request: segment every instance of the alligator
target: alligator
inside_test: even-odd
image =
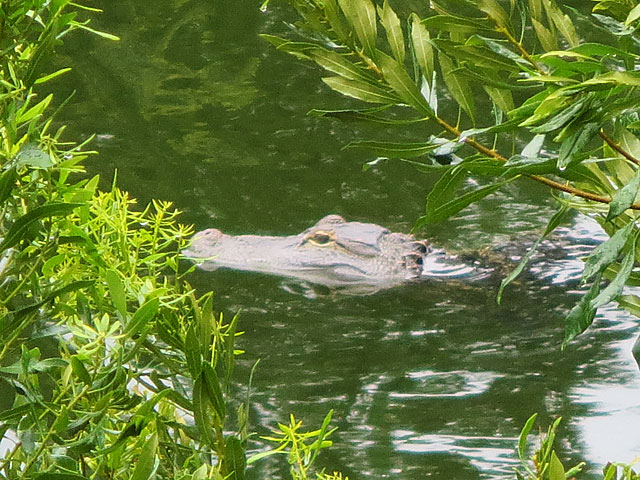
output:
[[[353,292],[370,293],[421,278],[427,272],[430,277],[458,277],[468,273],[472,267],[454,262],[442,251],[409,234],[392,232],[386,228],[372,223],[350,222],[338,215],[332,214],[323,218],[311,227],[296,235],[287,236],[227,235],[216,229],[209,229],[196,233],[183,255],[196,263],[204,270],[215,270],[219,267],[278,275],[338,289],[347,289]]]

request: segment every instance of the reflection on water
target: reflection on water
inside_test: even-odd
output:
[[[631,427],[640,425],[638,370],[629,352],[638,321],[612,308],[602,309],[592,329],[561,352],[562,320],[577,299],[582,258],[603,236],[592,221],[579,216],[559,233],[560,246],[542,245],[527,274],[506,289],[501,307],[494,301],[501,274],[468,283],[464,278],[426,280],[364,296],[348,296],[271,276],[228,271],[198,272],[191,279],[199,290],[214,289],[219,311],[241,312],[242,348],[249,352],[240,359],[236,378],[245,382],[256,359],[261,359],[252,390],[252,424],[261,435],[293,412],[310,427],[318,425],[332,407],[338,429],[335,446],[320,457],[328,469],[341,469],[352,478],[492,478],[509,475],[514,462],[513,448],[520,429],[531,413],[540,412],[538,423],[545,426],[562,415],[560,456],[570,464],[586,458],[600,464],[610,460],[629,461],[640,449]],[[300,232],[330,212],[407,233],[424,210],[424,195],[436,179],[394,162],[362,173],[363,154],[339,149],[354,138],[414,139],[430,133],[422,129],[381,132],[304,115],[312,107],[342,108],[348,103],[326,92],[316,72],[259,41],[257,32],[280,33],[289,14],[277,10],[261,16],[254,1],[217,1],[210,5],[192,0],[159,0],[151,10],[141,3],[106,5],[100,28],[122,36],[117,45],[83,37],[68,44],[76,74],[60,85],[60,99],[75,87],[79,90],[67,111],[72,134],[100,132],[100,156],[90,166],[110,183],[113,169],[119,166],[118,181],[136,197],[171,199],[200,230],[213,226],[231,234],[245,233],[287,235]],[[457,218],[419,233],[433,243],[455,253],[488,246],[513,265],[537,237],[554,211],[544,188],[523,180],[467,209]],[[248,473],[254,479],[287,477],[286,469],[268,461]],[[256,436],[250,445],[257,450],[265,447]]]

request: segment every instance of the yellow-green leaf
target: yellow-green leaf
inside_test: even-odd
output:
[[[379,52],[378,64],[381,69],[385,79],[402,101],[413,107],[425,116],[434,116],[434,113],[427,101],[422,95],[419,89],[407,72],[405,68],[392,58]]]
[[[432,78],[434,69],[434,55],[433,48],[430,42],[430,36],[428,31],[422,23],[417,15],[414,12],[411,16],[412,27],[411,25],[411,39],[416,60],[422,72],[425,79],[430,83]]]
[[[376,86],[370,84],[341,77],[326,77],[321,80],[332,89],[344,95],[358,99],[369,103],[392,104],[397,103],[398,99],[393,93]]]
[[[405,54],[405,49],[404,38],[400,22],[397,15],[390,6],[387,0],[385,0],[384,4],[382,8],[378,7],[378,13],[382,24],[386,32],[387,38],[394,58],[401,64],[404,62]]]
[[[539,41],[545,51],[553,51],[558,50],[557,39],[551,30],[547,29],[543,24],[534,18],[530,18]]]
[[[376,12],[373,3],[369,0],[337,0],[348,21],[354,30],[363,47],[364,51],[370,58],[374,58],[376,50],[375,46],[377,37],[377,29]]]
[[[440,54],[439,57],[442,73],[445,83],[454,99],[467,114],[470,118],[475,126],[475,101],[471,90],[465,78],[454,72],[455,67],[452,60],[444,54]]]

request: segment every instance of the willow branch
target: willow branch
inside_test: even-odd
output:
[[[596,194],[579,189],[566,184],[555,181],[543,176],[537,175],[527,174],[525,175],[533,180],[546,185],[554,189],[588,200],[600,203],[607,204],[611,202],[611,198],[609,197]],[[463,142],[481,153],[501,162],[506,163],[508,159],[496,151],[491,149],[471,138],[465,138]],[[453,135],[459,138],[461,134],[458,128],[451,125],[443,119],[435,116],[434,120],[446,130]],[[640,203],[635,203],[628,208],[635,210],[640,210]]]
[[[621,155],[628,160],[635,164],[640,166],[640,160],[636,159],[635,157],[625,150],[617,143],[612,139],[602,130],[600,130],[599,135],[610,147]]]

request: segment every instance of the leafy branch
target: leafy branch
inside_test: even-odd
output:
[[[370,0],[288,0],[302,17],[292,30],[296,40],[269,35],[262,36],[282,51],[316,63],[330,74],[322,79],[332,90],[374,107],[311,111],[315,115],[403,128],[403,133],[426,121],[441,130],[427,137],[416,131],[417,142],[355,141],[346,146],[367,149],[378,158],[367,165],[371,167],[382,157],[408,162],[419,170],[443,173],[427,197],[426,214],[418,219],[415,228],[442,221],[520,177],[528,177],[564,194],[556,196],[560,203],[593,214],[613,237],[586,261],[596,265],[599,273],[612,282],[600,293],[600,276],[584,276],[584,282],[591,282],[591,290],[567,317],[565,343],[590,325],[599,306],[619,298],[624,284],[632,278],[636,236],[633,211],[640,210],[638,195],[640,184],[640,140],[636,134],[640,127],[637,93],[640,86],[640,57],[636,52],[640,14],[632,2],[603,0],[595,3],[593,18],[579,10],[560,6],[553,0],[433,0],[424,13],[410,13],[404,23],[387,0],[377,6]],[[594,25],[602,32],[599,43],[583,41],[575,26],[578,20]],[[439,104],[450,99],[459,105],[456,119],[439,113]],[[503,283],[500,293],[532,256],[530,251],[515,271]],[[561,211],[551,220],[543,238],[549,235],[560,223]],[[623,305],[640,316],[640,301],[627,300]],[[478,116],[479,105],[491,105],[492,115]],[[480,182],[464,187],[466,178],[474,176],[483,178]],[[600,251],[608,252],[605,263],[597,260]],[[505,138],[519,139],[509,145]],[[600,205],[609,205],[605,215]]]

